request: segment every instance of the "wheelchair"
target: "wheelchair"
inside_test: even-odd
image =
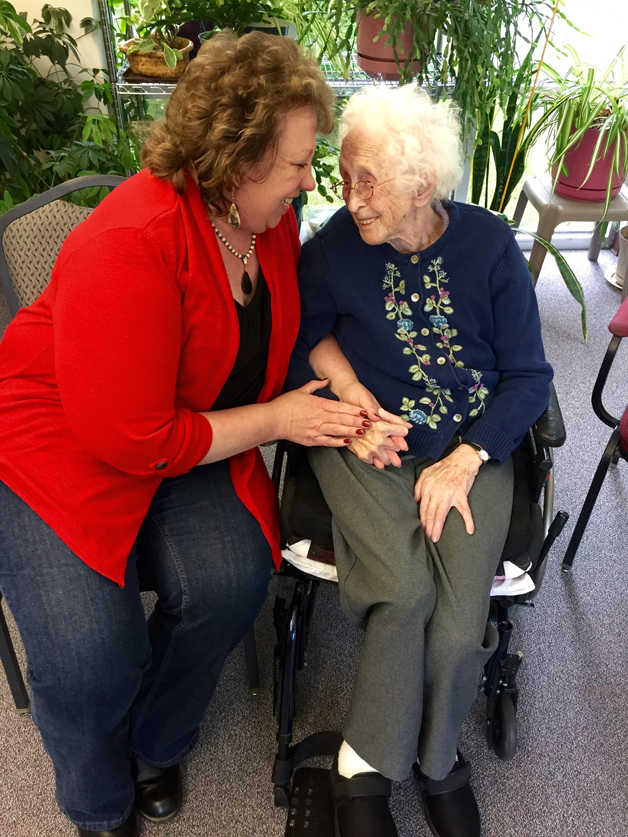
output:
[[[549,406],[513,453],[514,491],[511,521],[502,559],[527,570],[534,584],[533,591],[516,595],[492,595],[489,616],[499,631],[498,647],[483,669],[482,688],[486,701],[486,737],[488,746],[502,759],[511,759],[517,748],[516,712],[519,697],[516,677],[523,655],[508,652],[511,634],[510,607],[531,605],[542,583],[550,548],[568,519],[568,515],[560,510],[554,518],[553,504],[554,494],[553,449],[564,444],[566,433],[556,394],[552,386]],[[285,552],[280,574],[294,579],[290,594],[276,596],[273,614],[276,637],[274,653],[274,709],[277,725],[277,748],[272,777],[275,805],[289,808],[286,837],[321,837],[333,833],[327,788],[327,770],[298,766],[314,756],[335,755],[343,738],[339,731],[317,732],[294,744],[292,740],[297,672],[305,665],[309,630],[321,577],[285,561]],[[324,567],[323,577],[331,575],[327,570],[334,564],[330,512],[307,460],[306,449],[291,443],[279,442],[275,456],[272,477],[280,499],[281,538],[284,546],[306,539],[311,541],[307,559]]]

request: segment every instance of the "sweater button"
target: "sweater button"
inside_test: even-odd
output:
[[[430,333],[428,328],[423,328],[421,329],[421,333],[423,336],[427,336]]]
[[[446,358],[443,356],[439,356],[436,361],[438,365],[444,365],[446,362]]]
[[[155,470],[162,470],[167,467],[168,463],[167,461],[160,461],[155,464]]]
[[[411,299],[413,302],[417,302],[420,301],[420,295],[416,292],[411,295]]]
[[[419,256],[415,254],[411,256],[410,260],[412,264],[417,264],[419,260]]]
[[[458,423],[462,421],[462,415],[458,413],[457,413],[453,415],[453,420]]]

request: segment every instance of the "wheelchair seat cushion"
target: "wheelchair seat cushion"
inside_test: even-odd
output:
[[[309,465],[304,449],[293,447],[289,453],[280,512],[282,543],[297,541],[301,539],[309,539],[323,551],[333,552],[333,543],[331,522],[332,515],[324,499],[316,478]]]

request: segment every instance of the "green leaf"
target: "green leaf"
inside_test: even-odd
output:
[[[583,338],[586,343],[588,332],[586,313],[586,303],[582,286],[573,271],[564,257],[554,245],[539,236],[534,232],[521,230],[514,228],[515,231],[525,232],[545,247],[548,253],[553,256],[561,276],[569,292],[576,301],[581,307],[581,326]]]
[[[100,25],[99,21],[91,17],[85,17],[80,20],[79,26],[80,25],[86,35],[87,34],[94,32]]]

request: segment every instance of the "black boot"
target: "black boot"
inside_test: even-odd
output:
[[[136,795],[135,800],[136,810],[146,819],[153,822],[165,822],[175,817],[181,808],[182,796],[180,769],[179,765],[175,765],[165,768],[155,768],[138,761],[138,772],[135,784]]]
[[[435,837],[480,837],[481,831],[480,817],[476,801],[470,783],[470,766],[459,752],[458,760],[448,775],[443,780],[433,780],[423,775],[415,763],[414,768],[419,784],[426,819],[431,830]]]
[[[398,833],[388,805],[391,789],[391,782],[380,774],[373,772],[360,773],[349,779],[339,776],[336,763],[330,772],[331,792],[334,809],[335,837],[398,837]]]
[[[78,833],[79,837],[137,837],[138,834],[136,814],[134,810],[129,818],[122,824],[116,828],[109,830],[98,830],[96,831],[78,828]]]

